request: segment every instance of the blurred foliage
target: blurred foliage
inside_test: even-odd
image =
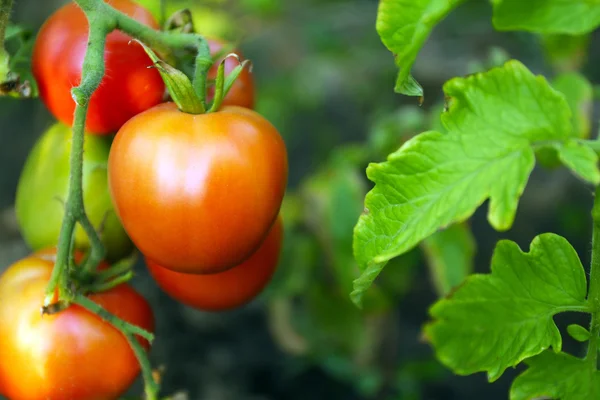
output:
[[[418,337],[419,321],[409,320],[402,315],[416,306],[411,302],[448,293],[472,270],[476,251],[468,224],[450,226],[408,253],[391,261],[365,296],[363,309],[357,309],[348,298],[358,271],[352,248],[353,229],[363,209],[364,194],[372,187],[364,174],[368,163],[382,161],[415,135],[429,129],[445,132],[440,117],[445,108],[440,85],[448,76],[478,72],[503,64],[511,56],[530,57],[540,65],[535,50],[556,73],[570,71],[552,83],[565,94],[576,111],[573,122],[584,138],[593,128],[586,124],[593,100],[589,82],[583,82],[574,72],[586,64],[590,36],[542,35],[531,43],[517,35],[495,36],[481,2],[466,2],[432,33],[412,71],[427,92],[427,100],[421,108],[417,99],[402,98],[393,92],[397,71],[392,58],[375,31],[376,0],[285,0],[168,0],[164,17],[158,0],[136,0],[147,7],[161,22],[178,10],[191,9],[195,28],[200,34],[230,39],[253,61],[257,87],[257,110],[272,122],[284,136],[290,154],[290,185],[281,211],[285,225],[285,240],[278,272],[264,294],[269,330],[279,349],[288,354],[294,363],[282,367],[287,374],[296,375],[317,366],[332,380],[342,382],[366,399],[405,400],[446,397],[426,397],[427,388],[445,379],[447,371],[431,358],[431,353],[411,352],[401,345],[403,331]],[[51,122],[47,113],[26,103],[21,110],[3,103],[0,116],[10,123],[1,135],[3,167],[2,196],[13,196],[21,166],[32,143]],[[563,207],[557,217],[560,228],[578,235],[587,225],[587,213],[576,203]],[[15,55],[13,61],[27,77],[28,33],[16,31],[10,49]],[[20,16],[38,15],[66,1],[21,2]],[[175,375],[189,368],[186,363],[168,365]]]

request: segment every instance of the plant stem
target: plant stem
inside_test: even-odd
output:
[[[68,286],[68,270],[71,242],[77,222],[81,222],[84,229],[89,236],[92,250],[86,265],[90,265],[92,260],[96,260],[96,266],[103,257],[105,250],[94,229],[89,229],[91,225],[84,210],[82,182],[83,178],[83,164],[84,134],[86,117],[89,101],[93,93],[99,85],[104,74],[104,51],[107,31],[101,22],[97,25],[96,21],[101,21],[97,19],[90,22],[88,46],[83,63],[81,84],[77,87],[72,89],[72,96],[76,103],[72,133],[72,140],[70,156],[70,170],[69,191],[65,205],[65,213],[59,237],[56,263],[46,290],[46,297],[44,301],[44,306],[50,306],[58,289],[58,301],[68,303],[73,300]]]
[[[144,382],[144,389],[146,396],[146,400],[157,400],[160,389],[154,378],[153,371],[150,362],[149,362],[145,351],[137,339],[131,334],[124,334],[129,343],[140,365]]]
[[[586,358],[596,372],[597,367],[598,353],[598,343],[600,332],[600,187],[596,187],[594,202],[592,213],[593,224],[592,247],[592,252],[590,270],[590,280],[588,296],[587,300],[592,310],[592,314],[590,326],[590,330],[591,336],[589,342],[588,350]]]
[[[140,336],[147,340],[151,343],[155,337],[151,333],[144,330],[123,320],[112,314],[88,298],[82,295],[77,295],[74,300],[75,303],[95,314],[112,325],[123,334],[130,345],[140,365],[145,385],[146,400],[158,400],[159,386],[155,381],[152,373],[152,369],[145,350],[135,335]]]
[[[89,286],[90,292],[94,293],[98,293],[110,290],[117,286],[127,282],[134,276],[134,272],[130,270],[107,281],[95,283]]]
[[[104,258],[106,254],[106,250],[101,240],[99,235],[89,219],[86,213],[82,212],[79,218],[79,222],[89,239],[91,248],[88,258],[82,267],[84,273],[93,273],[99,264]],[[83,199],[81,199],[82,203],[83,206]]]

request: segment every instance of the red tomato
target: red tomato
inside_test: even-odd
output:
[[[140,370],[138,362],[125,337],[117,330],[97,316],[76,305],[54,315],[40,315],[45,289],[53,269],[55,251],[47,251],[34,254],[17,262],[7,269],[0,278],[0,394],[15,400],[84,400],[115,399],[124,393],[133,382]],[[154,328],[153,314],[147,302],[128,285],[123,284],[107,292],[89,296],[92,300],[120,318],[150,331]],[[148,344],[145,340],[141,341],[148,350]]]
[[[105,53],[106,72],[99,87],[91,97],[86,122],[86,131],[98,134],[114,133],[131,117],[161,102],[165,88],[159,72],[153,68],[146,68],[153,63],[138,43],[129,43],[132,38],[119,31],[115,31],[107,35]],[[48,18],[39,31],[33,50],[32,63],[32,70],[39,87],[40,97],[55,117],[69,126],[73,123],[75,104],[71,95],[71,89],[80,83],[82,65],[87,47],[88,35],[88,24],[85,15],[73,1],[58,10]],[[109,4],[140,22],[157,30],[158,24],[147,10],[130,0],[106,0]]]
[[[285,144],[278,132],[267,120],[252,110],[229,105],[218,112],[196,115],[180,112],[174,103],[165,103],[139,114],[126,123],[117,134],[111,148],[108,165],[109,187],[116,212],[129,236],[142,253],[160,265],[176,271],[188,273],[211,273],[223,271],[241,263],[259,247],[277,217],[286,188],[288,168]]]
[[[151,274],[162,289],[173,298],[187,305],[201,310],[212,311],[226,310],[238,307],[250,301],[264,289],[271,279],[277,266],[283,237],[283,230],[281,218],[278,218],[266,239],[255,253],[239,265],[221,273],[199,275],[176,272],[162,267],[146,257],[146,263]]]
[[[231,105],[235,105],[252,109],[254,108],[255,96],[254,78],[247,65],[242,71],[234,83],[227,95],[223,101],[222,106]],[[214,38],[206,38],[209,44],[212,56],[221,52],[225,42]],[[232,57],[225,60],[224,71],[226,76],[239,65],[239,61]],[[218,68],[224,58],[217,59],[208,74],[208,79],[216,79]],[[215,87],[211,86],[208,92],[209,101],[213,99]],[[228,53],[234,53],[238,55],[243,62],[243,55],[239,50],[234,49]]]

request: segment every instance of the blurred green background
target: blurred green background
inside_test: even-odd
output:
[[[583,57],[581,52],[565,52],[566,46],[526,33],[498,33],[491,28],[491,6],[485,1],[468,1],[438,26],[420,54],[412,72],[425,89],[425,103],[419,108],[418,99],[393,94],[396,71],[391,54],[383,47],[375,31],[377,0],[213,0],[193,1],[167,0],[169,11],[191,8],[198,32],[234,40],[253,63],[257,87],[257,110],[277,127],[286,141],[290,160],[290,180],[283,211],[286,228],[285,246],[277,275],[267,290],[255,301],[239,310],[223,313],[203,313],[175,303],[158,289],[140,261],[133,283],[153,305],[157,321],[157,338],[152,353],[153,364],[164,367],[163,387],[165,394],[185,390],[191,399],[211,400],[306,399],[369,399],[398,400],[505,399],[515,371],[509,371],[497,382],[489,386],[483,374],[458,378],[436,362],[428,345],[420,338],[420,328],[428,320],[427,309],[447,288],[440,283],[431,262],[432,252],[448,251],[467,260],[472,253],[476,272],[488,272],[492,249],[499,238],[509,238],[526,247],[536,234],[552,231],[567,237],[587,264],[590,227],[587,217],[592,195],[563,169],[548,171],[537,168],[523,197],[514,228],[502,234],[492,231],[485,219],[485,207],[479,210],[464,230],[465,248],[440,250],[433,242],[424,252],[418,249],[390,263],[368,294],[364,310],[358,310],[349,300],[352,282],[358,272],[352,256],[352,229],[362,209],[363,196],[370,187],[363,170],[369,162],[381,161],[411,135],[438,126],[443,103],[442,84],[449,78],[475,72],[503,62],[509,57],[519,59],[535,72],[552,76],[559,71],[580,65],[592,83],[599,73],[592,68],[598,56]],[[28,253],[15,221],[13,206],[16,186],[24,160],[36,140],[54,121],[40,100],[0,100],[0,270]],[[65,0],[17,0],[12,20],[34,30]],[[579,345],[565,336],[565,349],[578,353]],[[158,0],[142,0],[154,12],[159,12]],[[591,38],[590,49],[598,48],[596,38]],[[576,316],[566,316],[564,321],[579,321]],[[130,393],[141,393],[139,382]]]

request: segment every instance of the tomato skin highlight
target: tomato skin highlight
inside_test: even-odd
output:
[[[206,311],[220,311],[229,310],[246,304],[258,295],[269,283],[277,267],[283,238],[283,227],[281,218],[278,218],[265,240],[254,254],[240,264],[223,272],[212,274],[185,274],[167,269],[146,258],[146,263],[151,274],[163,291],[173,298],[182,303],[195,308]]]
[[[211,273],[220,272],[239,264],[253,253],[261,244],[278,215],[287,184],[288,165],[285,143],[275,128],[258,113],[242,107],[228,106],[217,112],[197,115],[183,113],[172,103],[165,103],[138,115],[127,122],[114,138],[109,157],[109,189],[117,214],[130,238],[143,254],[165,268],[184,273]]]
[[[116,132],[129,118],[161,102],[166,88],[157,69],[147,67],[153,63],[138,43],[129,43],[132,38],[119,31],[113,31],[107,36],[104,56],[106,67],[104,76],[98,88],[91,97],[86,120],[86,131],[97,134],[107,134]],[[40,97],[53,115],[68,126],[72,126],[75,106],[70,90],[81,82],[81,72],[88,41],[88,24],[85,15],[75,3],[71,2],[58,10],[48,18],[40,29],[34,45],[32,60],[32,72],[38,84]],[[158,30],[158,24],[147,10],[130,0],[106,0],[109,4],[140,22]]]
[[[223,100],[221,107],[228,105],[246,107],[244,108],[254,109],[255,101],[255,87],[253,75],[249,68],[251,66],[246,66],[242,71]],[[229,53],[235,53],[240,57],[240,61],[233,57],[230,57],[225,60],[224,67],[225,76],[229,75],[244,59],[243,55],[238,49],[234,49]],[[226,44],[224,41],[214,38],[205,38],[208,42],[212,56],[219,53]],[[208,76],[209,79],[216,79],[218,68],[223,58],[216,60],[213,66],[209,71]],[[208,99],[212,100],[215,90],[214,85],[208,88]]]
[[[70,164],[69,160],[71,149],[71,129],[61,123],[55,123],[38,139],[28,156],[20,176],[16,194],[15,206],[17,219],[23,238],[34,251],[57,245],[64,215],[64,203],[68,197]],[[100,237],[105,245],[108,260],[116,261],[128,255],[133,250],[133,245],[124,230],[114,210],[108,190],[107,165],[111,142],[110,138],[86,134],[84,145],[83,178],[83,193],[86,212],[91,223],[96,227],[103,227]],[[90,245],[89,240],[81,226],[77,226],[75,233],[75,248],[82,250],[88,249]]]
[[[12,400],[97,400],[116,399],[126,391],[141,371],[138,362],[126,339],[117,330],[97,316],[76,305],[54,315],[40,315],[45,289],[50,277],[54,261],[50,258],[56,254],[54,250],[35,253],[13,264],[0,277],[0,374],[0,393]],[[127,285],[123,284],[109,291],[89,296],[92,300],[120,318],[149,331],[154,330],[154,318],[150,307],[144,298]],[[139,339],[145,348],[149,348],[147,341]]]

